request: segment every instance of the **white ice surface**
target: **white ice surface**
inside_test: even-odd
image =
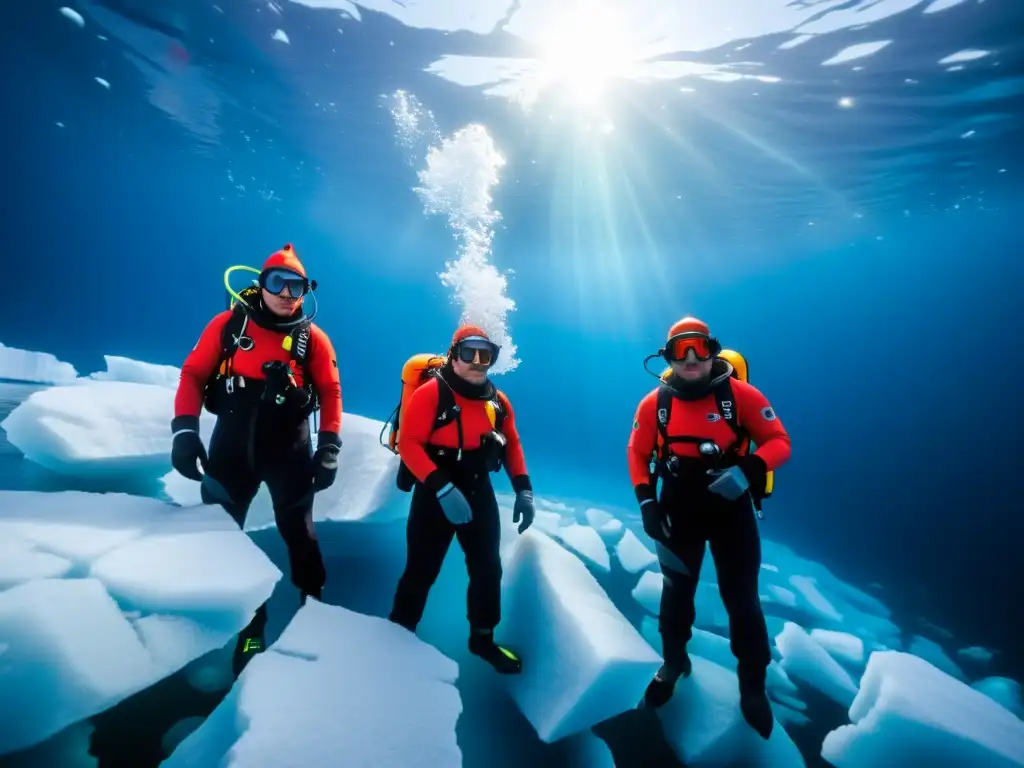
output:
[[[610,569],[610,556],[605,544],[599,534],[591,527],[574,523],[557,530],[557,538],[562,544],[582,558],[587,563],[600,571],[607,573]]]
[[[1024,765],[1024,723],[994,701],[914,655],[894,651],[874,652],[868,662],[859,691],[849,710],[851,725],[841,726],[827,735],[822,748],[822,756],[837,768],[924,766],[931,768],[965,768],[969,767],[1004,768]]]
[[[77,477],[108,476],[127,476],[156,479],[169,470],[174,391],[164,386],[126,382],[81,380],[79,384],[54,387],[34,392],[11,413],[0,425],[7,433],[8,440],[30,460],[56,472]],[[203,435],[208,440],[213,420],[204,416],[201,421]]]
[[[783,656],[782,666],[789,676],[798,679],[844,706],[849,706],[857,693],[857,687],[847,671],[840,666],[804,629],[792,622],[787,622],[782,632],[776,639],[776,644]]]
[[[658,710],[665,736],[679,759],[689,767],[747,765],[769,768],[797,768],[805,765],[803,758],[783,728],[776,725],[769,740],[765,741],[745,722],[739,707],[738,681],[734,673],[701,657],[693,657],[693,671],[691,676],[678,682],[673,697],[666,706]]]
[[[632,531],[627,529],[615,548],[616,556],[623,568],[630,573],[637,573],[652,566],[657,563],[657,557]]]
[[[180,377],[180,369],[173,366],[154,364],[118,356],[104,355],[106,370],[92,373],[89,378],[99,381],[113,381],[148,384],[160,386],[176,390]]]
[[[51,384],[59,384],[71,382],[77,377],[77,372],[71,364],[60,361],[52,354],[15,348],[0,343],[0,379],[27,382]]]
[[[966,680],[966,676],[960,668],[937,643],[923,636],[915,635],[907,651],[912,654],[920,657],[944,672],[960,680]]]
[[[835,659],[856,668],[862,668],[866,663],[864,644],[862,639],[848,633],[830,630],[814,629],[808,634]]]
[[[628,622],[580,560],[539,531],[530,530],[507,546],[503,559],[503,618],[500,626],[504,644],[520,653],[524,660],[523,673],[509,680],[510,694],[543,741],[551,742],[583,730],[635,706],[662,661],[658,655]]]
[[[185,739],[162,766],[172,768],[216,765],[241,768],[343,765],[347,768],[457,768],[463,761],[454,730],[463,706],[455,684],[459,672],[456,663],[406,630],[386,620],[309,600],[268,650],[251,661],[233,689],[201,727]]]
[[[180,669],[190,661],[224,645],[232,635],[247,624],[256,608],[269,597],[282,574],[218,507],[180,509],[157,500],[116,494],[10,492],[0,492],[0,538],[6,551],[19,554],[5,563],[0,599],[0,754],[36,744],[70,725],[98,713]]]
[[[585,512],[585,516],[589,525],[594,528],[604,541],[611,546],[617,543],[624,533],[624,526],[621,520],[614,517],[606,511],[595,508],[588,508]]]
[[[989,677],[973,683],[971,687],[993,700],[1020,718],[1024,718],[1024,701],[1022,701],[1022,693],[1021,684],[1014,680],[1002,677]]]

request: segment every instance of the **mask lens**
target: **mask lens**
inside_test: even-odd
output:
[[[472,342],[460,344],[458,348],[458,359],[464,363],[488,366],[493,365],[494,357],[494,347],[485,343]]]
[[[292,272],[288,271],[272,271],[266,274],[264,282],[264,288],[274,295],[281,295],[287,287],[290,296],[294,298],[299,298],[303,296],[307,290],[308,284],[306,280]]]
[[[672,340],[668,346],[668,357],[674,361],[680,361],[686,358],[687,352],[692,348],[698,360],[705,361],[709,359],[713,356],[713,344],[709,338],[702,336],[693,336],[691,337],[678,337]]]

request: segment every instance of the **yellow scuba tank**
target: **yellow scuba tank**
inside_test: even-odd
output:
[[[749,370],[747,362],[743,356],[738,351],[727,349],[723,349],[718,356],[721,359],[725,360],[731,364],[734,370],[732,376],[737,379],[746,383],[749,383]],[[767,471],[764,497],[767,498],[771,496],[774,488],[774,470]]]
[[[390,418],[390,430],[386,447],[397,455],[401,420],[406,405],[413,392],[420,386],[427,381],[431,373],[444,365],[446,360],[444,356],[427,353],[421,353],[413,356],[407,360],[403,367],[401,376],[402,384],[401,400]]]

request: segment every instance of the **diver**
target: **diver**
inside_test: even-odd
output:
[[[660,707],[669,702],[678,679],[692,672],[687,649],[695,619],[695,595],[707,544],[714,560],[721,597],[729,617],[730,647],[736,659],[743,718],[765,739],[769,738],[775,723],[765,689],[767,668],[771,660],[770,643],[758,592],[761,546],[755,510],[765,494],[769,474],[790,459],[790,438],[765,396],[747,382],[733,378],[733,365],[720,356],[722,348],[703,321],[688,316],[671,327],[665,347],[644,362],[661,355],[670,366],[658,388],[644,396],[636,412],[627,449],[629,473],[641,511],[644,531],[656,542],[663,578],[659,628],[662,637],[664,662],[645,692],[643,706]],[[656,485],[661,478],[660,499]]]
[[[304,297],[315,288],[290,243],[266,259],[257,284],[243,290],[233,308],[214,316],[183,364],[175,401],[173,425],[172,462],[175,471],[199,483],[204,504],[221,504],[241,528],[261,482],[266,483],[272,499],[276,525],[287,547],[292,583],[299,589],[302,604],[309,595],[319,600],[327,576],[312,520],[314,494],[333,485],[337,475],[342,410],[340,381],[335,352],[327,335],[303,312]],[[263,651],[267,611],[264,603],[238,638],[233,659],[234,674],[239,674],[253,654]],[[217,417],[207,454],[199,434],[199,415],[203,406]],[[311,447],[310,415],[321,412],[316,452]]]
[[[400,489],[413,492],[407,526],[407,562],[397,587],[389,619],[415,633],[431,589],[438,576],[454,535],[464,552],[469,579],[467,602],[470,652],[490,663],[500,674],[519,674],[522,661],[511,651],[496,644],[492,633],[500,621],[502,566],[500,556],[501,522],[490,474],[504,467],[515,492],[513,519],[522,535],[536,517],[532,490],[510,400],[489,381],[488,372],[496,361],[500,350],[478,326],[464,326],[455,331],[447,357],[415,356],[403,369],[403,400],[391,423],[397,425],[397,450],[402,460],[397,481]]]

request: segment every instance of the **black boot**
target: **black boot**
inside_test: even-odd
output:
[[[248,626],[239,633],[233,656],[232,665],[234,676],[238,677],[254,655],[265,650],[264,632],[267,619],[265,603],[257,611],[255,616]]]
[[[741,681],[740,688],[740,706],[742,714],[747,723],[765,740],[770,739],[774,726],[774,718],[772,709],[763,684],[745,684]]]
[[[316,592],[312,592],[300,591],[300,607],[305,605],[308,597],[312,597],[318,601],[322,601],[321,596],[321,591],[317,590]]]
[[[518,656],[511,651],[495,643],[492,631],[479,631],[475,630],[471,632],[468,646],[471,653],[478,656],[493,666],[498,673],[505,674],[517,674],[521,672],[522,664]]]
[[[673,665],[663,664],[646,689],[641,707],[659,708],[667,704],[673,695],[677,679],[689,677],[692,672],[692,664],[688,655],[684,653]]]

